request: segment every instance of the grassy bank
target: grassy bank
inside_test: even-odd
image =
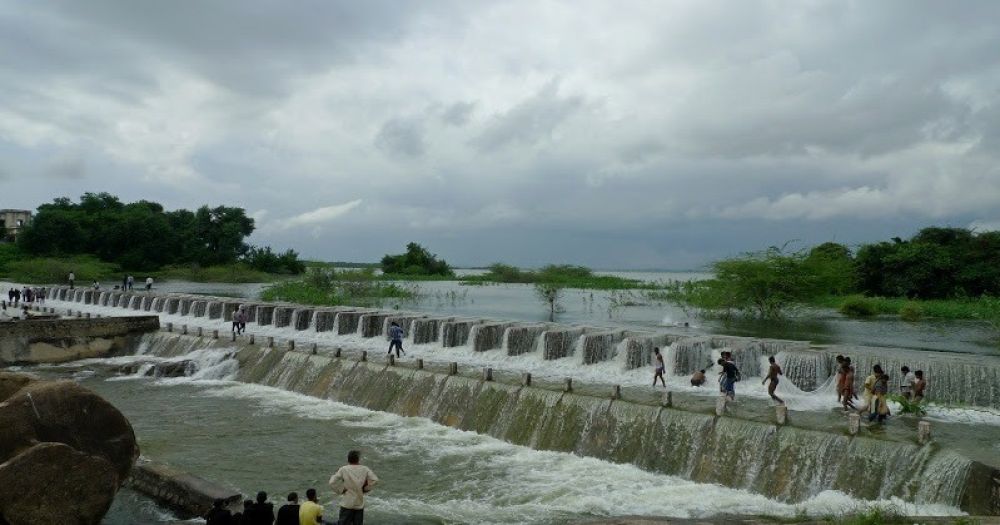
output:
[[[320,306],[350,305],[355,306],[383,306],[394,301],[403,301],[417,298],[418,292],[416,287],[384,281],[375,276],[373,269],[339,271],[317,268],[311,268],[303,278],[275,283],[262,291],[262,299],[270,301],[285,301]]]
[[[69,258],[21,258],[3,261],[0,273],[5,279],[15,282],[34,284],[51,284],[66,283],[70,272],[74,273],[78,284],[82,285],[97,280],[104,280],[113,279],[119,270],[116,265],[103,262],[94,257],[86,256],[77,256]]]
[[[898,315],[908,320],[917,320],[925,318],[960,320],[974,320],[993,321],[1000,320],[1000,298],[987,296],[976,298],[922,300],[902,298],[870,297],[855,294],[843,296],[821,296],[810,302],[811,306],[831,308],[853,317],[868,317],[878,315]]]
[[[494,264],[482,275],[464,277],[460,279],[462,283],[471,285],[501,283],[539,284],[552,285],[564,288],[608,290],[644,289],[649,290],[662,289],[663,285],[656,283],[613,276],[602,276],[596,275],[588,268],[580,266],[566,265],[550,265],[537,270],[523,270],[506,264]]]
[[[168,267],[158,271],[148,273],[158,280],[181,280],[208,283],[256,283],[271,282],[289,277],[285,275],[268,273],[252,269],[247,264],[239,263],[237,264],[205,267],[193,266],[186,266]]]

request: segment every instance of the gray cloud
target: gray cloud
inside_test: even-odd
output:
[[[528,146],[534,145],[539,141],[550,137],[556,128],[582,106],[582,98],[577,96],[560,96],[557,82],[552,80],[534,95],[518,103],[505,112],[495,115],[480,134],[471,142],[482,151],[490,151],[515,142]]]
[[[394,118],[384,123],[375,138],[375,145],[381,150],[392,156],[401,157],[420,157],[424,152],[425,148],[423,138],[423,131],[421,121],[413,119]]]
[[[292,247],[313,258],[373,260],[413,239],[451,260],[475,265],[500,260],[526,264],[560,261],[607,266],[695,266],[713,257],[793,240],[853,242],[909,234],[928,224],[995,224],[1000,203],[1000,33],[1000,3],[974,0],[953,6],[931,1],[839,2],[708,1],[551,2],[541,9],[535,2],[310,2],[293,6],[267,1],[177,3],[100,1],[83,3],[44,1],[0,4],[0,152],[4,195],[26,206],[89,191],[111,191],[128,200],[153,199],[175,208],[223,202],[243,206],[274,224],[257,232],[254,241]],[[337,226],[316,228],[321,219]]]

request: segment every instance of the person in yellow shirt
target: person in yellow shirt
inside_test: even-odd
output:
[[[317,501],[317,496],[316,489],[311,488],[306,491],[307,501],[302,504],[299,509],[299,525],[311,525],[322,524],[323,507]]]
[[[335,493],[340,495],[339,525],[363,525],[364,502],[364,495],[372,490],[379,480],[372,470],[365,466],[360,464],[360,451],[353,450],[348,453],[348,464],[340,468],[331,478],[329,483]]]

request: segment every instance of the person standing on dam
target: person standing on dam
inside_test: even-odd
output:
[[[927,382],[924,376],[924,372],[918,369],[915,373],[915,379],[913,383],[912,400],[918,403],[922,401],[924,397],[924,391],[927,385]]]
[[[75,273],[74,271],[70,271],[68,275],[68,281],[70,289],[73,290],[75,285]]]
[[[348,464],[340,468],[331,478],[329,483],[335,494],[340,494],[339,525],[363,525],[364,515],[365,495],[373,489],[379,480],[373,471],[366,466],[360,464],[360,451],[353,450],[348,453]]]
[[[847,357],[842,360],[838,374],[842,377],[843,386],[841,390],[842,405],[845,411],[855,409],[854,401],[857,397],[854,390],[855,372],[849,357]]]
[[[654,348],[655,363],[655,369],[653,382],[653,386],[655,386],[658,378],[661,382],[663,387],[666,388],[665,379],[664,380],[665,365],[664,360],[659,348]]]
[[[405,353],[402,346],[402,340],[404,336],[404,332],[397,322],[392,321],[389,330],[390,342],[388,354],[392,354],[394,348],[396,351],[396,357],[400,358],[400,352]]]
[[[720,375],[722,393],[728,400],[733,401],[735,400],[735,384],[739,379],[739,370],[733,362],[721,358],[716,362],[722,367],[722,371]]]
[[[297,492],[290,492],[287,497],[287,503],[279,508],[274,525],[299,525],[299,513],[300,507]]]
[[[913,374],[908,366],[905,365],[901,367],[900,390],[900,394],[907,400],[911,399],[912,395],[913,385],[915,381],[915,374]]]
[[[776,362],[774,356],[769,356],[768,361],[770,363],[768,373],[762,381],[762,385],[769,381],[768,389],[768,393],[771,398],[781,405],[785,404],[783,400],[776,395],[775,391],[779,382],[779,376],[783,374],[780,366]]]
[[[695,387],[699,387],[703,386],[706,380],[705,369],[701,369],[693,374],[690,380],[691,386]]]

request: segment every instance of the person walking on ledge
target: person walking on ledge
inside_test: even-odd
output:
[[[68,280],[70,289],[73,290],[75,286],[75,273],[71,270],[68,275]]]
[[[653,386],[655,386],[658,378],[661,382],[663,387],[666,387],[664,378],[665,366],[664,360],[660,352],[659,348],[654,348],[655,366],[655,370],[653,382]]]
[[[340,495],[339,525],[363,525],[363,519],[365,501],[364,496],[373,489],[379,480],[373,471],[360,463],[360,451],[353,450],[348,453],[348,464],[340,468],[331,478],[329,483],[335,493]]]
[[[402,340],[404,336],[404,332],[397,322],[393,321],[390,326],[389,330],[390,342],[388,354],[392,354],[394,348],[396,351],[396,357],[400,358],[400,352],[405,353],[402,347]]]
[[[770,380],[768,387],[768,395],[779,404],[784,405],[784,401],[774,393],[779,382],[779,377],[777,376],[783,375],[781,368],[776,362],[774,356],[769,356],[768,361],[770,364],[768,374],[762,381],[762,385]]]

